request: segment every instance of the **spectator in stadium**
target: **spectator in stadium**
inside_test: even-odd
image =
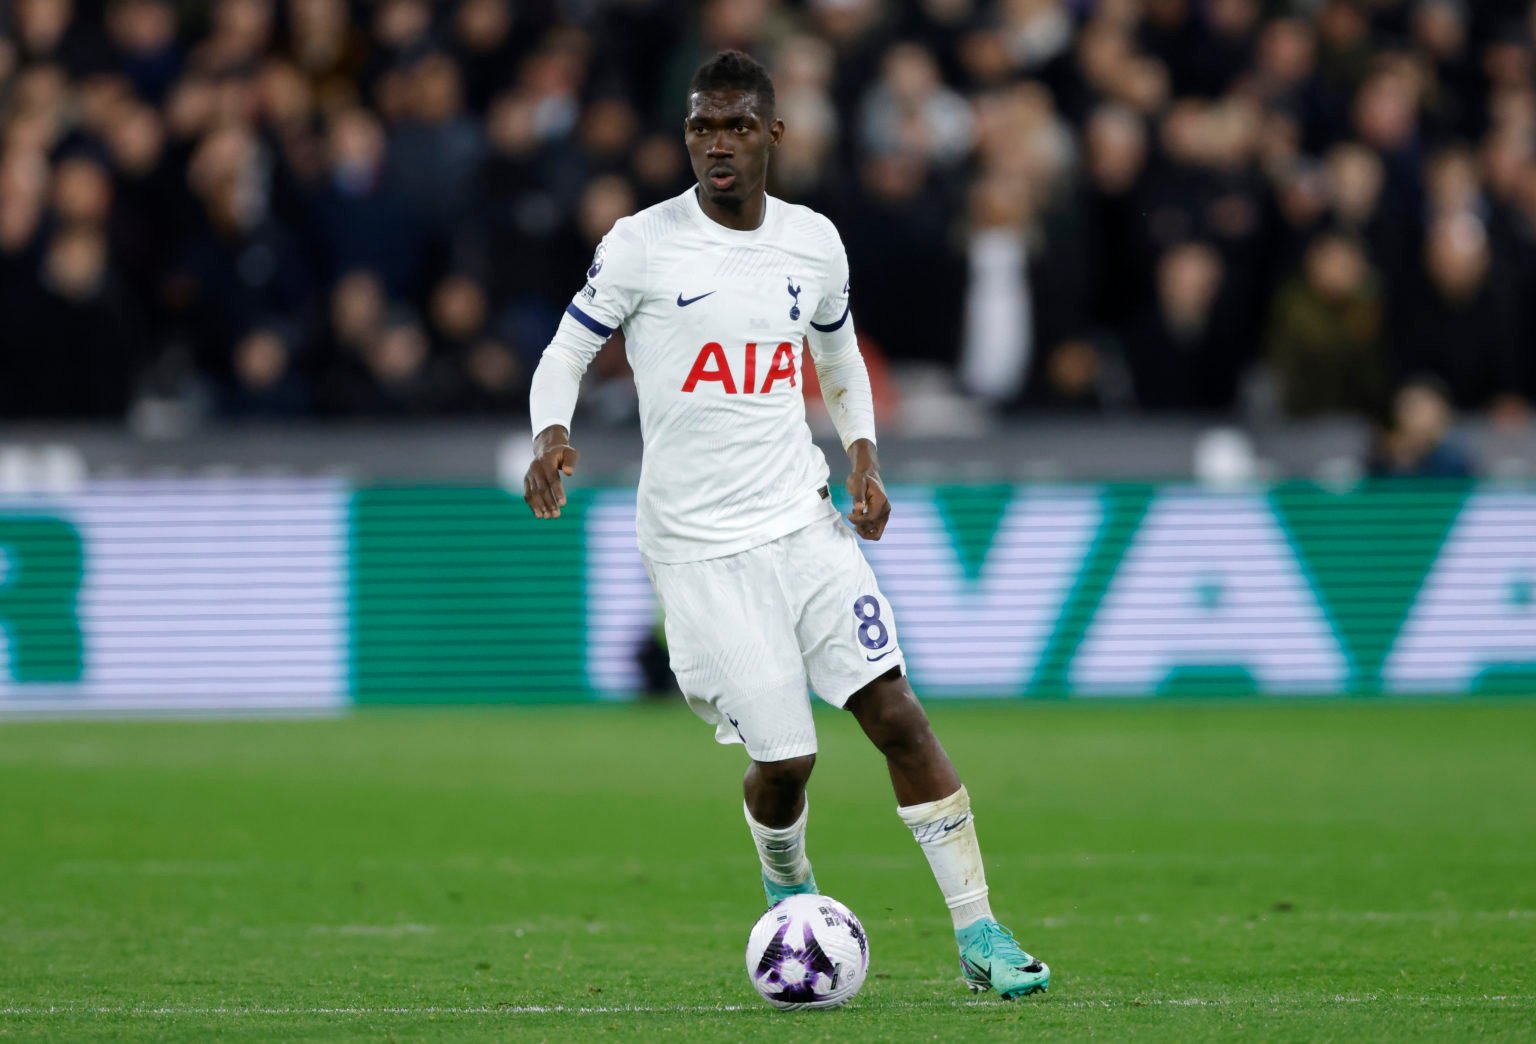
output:
[[[128,79],[139,98],[153,105],[160,104],[181,74],[184,57],[177,40],[176,13],[169,0],[117,0],[107,8],[106,22],[116,59],[116,66]]]
[[[519,368],[528,370],[572,293],[571,280],[585,268],[591,245],[579,241],[572,215],[580,200],[564,198],[572,183],[584,190],[579,154],[558,141],[546,141],[539,129],[539,100],[527,90],[502,91],[492,103],[488,118],[488,148],[475,179],[475,209],[467,216],[454,241],[454,255],[459,264],[484,274],[496,324],[511,340],[510,347],[520,355]]]
[[[382,279],[371,270],[357,269],[346,274],[337,282],[330,295],[323,353],[327,367],[344,357],[361,355],[365,345],[373,339],[382,326],[386,305],[386,298]]]
[[[1432,223],[1439,218],[1452,218],[1464,213],[1486,224],[1491,212],[1490,203],[1484,192],[1475,158],[1468,149],[1462,146],[1449,146],[1432,155],[1425,167],[1426,202],[1428,220]]]
[[[114,204],[111,219],[111,240],[127,292],[153,327],[162,328],[165,324],[162,279],[174,250],[182,216],[181,186],[166,153],[166,129],[158,112],[152,106],[129,100],[120,107],[105,135],[105,146],[112,164]]]
[[[352,106],[331,116],[327,139],[329,175],[311,203],[315,233],[319,238],[321,272],[332,281],[343,273],[361,268],[380,274],[390,294],[406,296],[418,291],[423,236],[401,193],[385,174],[386,137],[378,119],[366,109]]]
[[[518,57],[517,42],[513,31],[523,12],[514,13],[511,0],[461,0],[453,11],[451,32],[453,52],[462,71],[465,103],[470,112],[483,115],[509,69],[514,68]]]
[[[1303,145],[1308,151],[1315,151],[1322,142],[1336,137],[1336,115],[1316,75],[1317,41],[1311,25],[1299,17],[1278,17],[1267,24],[1259,34],[1255,52],[1255,65],[1246,72],[1244,86],[1249,95],[1272,109],[1292,114],[1301,126]]]
[[[675,195],[684,189],[688,172],[686,154],[674,135],[656,132],[647,135],[637,143],[632,158],[632,170],[639,207],[643,208]]]
[[[451,355],[464,350],[485,332],[487,321],[487,303],[484,289],[478,280],[463,272],[456,272],[448,274],[432,291],[429,318],[429,328],[434,352],[439,355]]]
[[[1126,353],[1138,406],[1149,411],[1177,410],[1207,412],[1231,407],[1239,374],[1230,347],[1229,324],[1222,302],[1226,272],[1219,252],[1208,242],[1190,241],[1171,248],[1157,262],[1155,300],[1126,333]]]
[[[1212,0],[1205,8],[1206,30],[1199,67],[1201,92],[1209,96],[1223,96],[1239,82],[1251,66],[1256,48],[1263,11],[1259,0]]]
[[[1375,151],[1381,159],[1385,174],[1383,201],[1394,220],[1413,222],[1422,211],[1422,171],[1424,150],[1420,135],[1420,85],[1411,61],[1396,61],[1370,76],[1355,93],[1352,108],[1353,128],[1360,141]]]
[[[901,364],[937,364],[973,388],[958,366],[985,331],[963,317],[983,281],[1009,269],[1010,298],[1027,287],[1028,335],[1010,323],[998,340],[1031,345],[1020,405],[1084,399],[1066,388],[1112,387],[1120,345],[1147,407],[1230,409],[1236,378],[1271,339],[1264,321],[1293,315],[1316,286],[1297,275],[1319,230],[1340,230],[1362,244],[1396,372],[1439,373],[1457,404],[1513,422],[1536,385],[1522,345],[1535,324],[1536,184],[1536,25],[1524,0],[1321,0],[1301,5],[1252,0],[943,0],[896,6],[873,0],[716,0],[694,7],[656,0],[589,6],[486,0],[211,0],[15,0],[0,10],[0,300],[42,284],[48,253],[63,228],[106,232],[108,285],[133,308],[148,363],[193,349],[205,385],[230,388],[242,356],[270,361],[281,342],[297,378],[336,351],[326,304],[346,274],[362,268],[382,277],[384,301],[421,310],[459,401],[471,354],[488,387],[512,388],[568,299],[592,241],[591,225],[623,187],[638,209],[687,185],[674,98],[702,52],[743,45],[774,63],[789,131],[774,170],[774,192],[824,211],[846,230],[863,326]],[[980,264],[973,200],[1011,178],[1028,207],[1015,233],[1023,263]],[[469,273],[484,289],[477,349],[446,348],[433,289]],[[1213,332],[1197,394],[1184,377],[1154,380],[1147,359],[1190,360],[1192,330]],[[1207,285],[1212,267],[1182,248],[1195,241],[1213,248],[1218,291],[1208,310],[1166,284]],[[1447,230],[1464,219],[1482,225],[1484,244]]]
[[[857,273],[860,298],[882,303],[860,313],[861,330],[884,347],[893,360],[920,360],[953,364],[955,356],[954,332],[961,325],[958,305],[964,283],[964,266],[951,247],[951,201],[919,156],[900,152],[869,156],[859,172],[859,191],[839,197],[833,210],[849,256],[850,271]]]
[[[1487,232],[1476,218],[1466,213],[1439,218],[1430,228],[1425,245],[1423,283],[1406,310],[1407,320],[1395,339],[1395,356],[1400,373],[1432,375],[1445,384],[1451,403],[1458,409],[1494,408],[1506,423],[1522,421],[1526,409],[1523,394],[1527,377],[1528,337],[1521,327],[1518,303],[1502,272],[1495,270]]]
[[[1061,83],[1057,90],[1062,107],[1071,119],[1081,122],[1098,103],[1109,101],[1121,103],[1147,117],[1155,116],[1168,103],[1170,90],[1168,71],[1162,63],[1140,52],[1135,45],[1130,24],[1112,13],[1115,9],[1111,4],[1098,11],[1078,35],[1070,68],[1061,75]]]
[[[259,127],[272,142],[278,162],[274,174],[276,191],[285,197],[274,204],[289,220],[301,220],[295,212],[301,206],[299,198],[325,177],[326,167],[324,140],[311,86],[298,67],[286,59],[274,57],[263,62],[256,80]]]
[[[775,194],[819,208],[829,189],[828,180],[842,127],[829,91],[833,73],[834,53],[826,41],[807,34],[797,34],[786,39],[779,52],[774,73],[778,113],[796,131],[782,139],[769,172],[771,188]]]
[[[62,143],[68,131],[73,100],[70,83],[65,70],[60,64],[37,63],[19,68],[14,78],[9,107],[9,124],[6,129],[5,144],[8,149],[46,153]]]
[[[366,32],[352,21],[346,0],[288,0],[286,7],[286,54],[307,80],[319,108],[329,111],[356,103],[359,99],[359,77],[366,63],[369,47]]]
[[[978,172],[973,181],[975,188],[1003,186],[1019,200],[1032,320],[1031,341],[1050,344],[1079,330],[1083,323],[1091,282],[1091,255],[1084,229],[1085,221],[1073,180],[1074,152],[1069,131],[1060,119],[1048,93],[1037,85],[1023,85],[989,93],[978,100]]]
[[[1014,76],[1046,75],[1070,47],[1074,28],[1069,5],[1056,0],[1043,0],[1043,2],[1000,4],[997,11],[999,33],[1009,62],[1009,71]]]
[[[78,16],[74,0],[16,0],[13,10],[13,24],[19,62],[22,67],[43,63],[56,64],[71,77],[78,77],[103,66],[108,57],[98,20]]]
[[[1417,378],[1403,385],[1394,398],[1391,424],[1379,434],[1367,464],[1368,475],[1375,478],[1467,479],[1477,472],[1472,457],[1451,432],[1454,414],[1444,386],[1432,378]]]
[[[215,0],[211,11],[209,35],[193,48],[189,60],[192,65],[206,75],[216,78],[227,76],[247,76],[253,73],[273,43],[275,26],[275,4],[270,0]]]
[[[477,413],[512,412],[522,407],[526,389],[525,371],[510,346],[489,328],[486,290],[480,281],[465,273],[450,273],[433,291],[429,319],[433,355],[445,361],[454,391],[452,407],[456,412]]]
[[[1483,114],[1480,110],[1480,74],[1470,46],[1468,12],[1463,0],[1420,0],[1413,8],[1411,30],[1413,43],[1424,59],[1433,83],[1429,116],[1439,137],[1471,138],[1480,132]]]
[[[1087,285],[1086,319],[1103,329],[1120,329],[1140,306],[1150,281],[1145,274],[1150,265],[1149,250],[1142,224],[1143,207],[1142,192],[1149,151],[1145,124],[1135,112],[1122,105],[1105,105],[1094,112],[1087,124],[1081,193],[1085,228],[1085,251],[1093,277]]]
[[[291,341],[276,324],[268,324],[248,332],[236,343],[230,383],[220,390],[220,408],[226,415],[237,418],[290,418],[306,414],[310,407],[310,389],[299,368]]]
[[[437,243],[445,241],[465,215],[471,199],[469,192],[485,148],[482,125],[464,112],[462,78],[457,64],[445,53],[431,53],[414,64],[407,74],[406,98],[398,122],[391,128],[384,174],[411,220]]]
[[[807,8],[812,31],[829,42],[836,55],[831,91],[832,100],[847,127],[866,88],[878,79],[884,51],[889,46],[894,29],[892,12],[878,0],[810,0]],[[693,60],[703,55],[689,55],[689,68],[693,68]]]
[[[1023,177],[995,174],[977,183],[972,190],[964,332],[961,344],[958,375],[961,388],[979,400],[1004,404],[1018,397],[1023,390],[1033,354],[1034,322],[1025,231],[1029,215],[1028,191]]]
[[[1383,341],[1383,319],[1379,286],[1359,243],[1344,233],[1326,232],[1316,237],[1307,251],[1301,271],[1280,288],[1267,337],[1267,360],[1277,384],[1281,409],[1286,417],[1298,418],[1348,412],[1364,417],[1379,417],[1384,410],[1388,370]]]
[[[333,361],[322,386],[322,400],[328,412],[336,415],[369,418],[427,417],[436,414],[452,402],[453,392],[451,370],[432,355],[428,337],[417,315],[402,305],[387,310],[378,326],[357,351],[347,353]]]
[[[1124,375],[1113,356],[1095,337],[1079,336],[1055,344],[1045,351],[1027,388],[1025,402],[1030,408],[1056,413],[1071,414],[1099,413],[1111,405],[1121,405],[1125,396]]]
[[[525,408],[528,394],[528,375],[517,356],[502,338],[484,337],[473,344],[456,360],[462,371],[462,392],[454,412],[515,417]]]
[[[1145,0],[1137,35],[1137,42],[1141,50],[1159,61],[1168,71],[1171,91],[1178,96],[1209,96],[1215,92],[1213,78],[1207,64],[1212,55],[1204,20],[1199,17],[1191,0]]]
[[[1334,227],[1348,232],[1363,243],[1371,266],[1381,275],[1384,289],[1389,296],[1406,296],[1401,290],[1409,283],[1414,267],[1412,255],[1415,251],[1416,223],[1400,221],[1386,211],[1382,198],[1385,173],[1379,157],[1373,151],[1355,143],[1345,142],[1333,147],[1324,157],[1329,207],[1327,217]]]
[[[921,45],[902,42],[885,53],[881,76],[867,91],[860,105],[860,138],[866,151],[876,153],[903,151],[921,156],[927,163],[946,169],[963,160],[971,148],[972,120],[970,105],[956,92],[943,85],[934,55]]]
[[[610,174],[627,172],[639,128],[638,116],[625,98],[617,96],[611,96],[592,100],[585,109],[578,131],[579,150],[586,168],[586,180]]]
[[[773,50],[772,44],[788,29],[778,5],[771,0],[705,0],[697,8],[697,17],[690,22],[680,41],[671,41],[660,97],[673,100],[687,97],[686,89],[693,71],[704,58],[721,50],[737,48],[757,54]]]
[[[30,277],[36,261],[36,250],[46,211],[50,169],[45,157],[40,152],[13,147],[0,156],[0,277],[0,293],[12,299],[18,293],[15,289]]]
[[[70,227],[85,225],[101,228],[106,225],[112,212],[113,188],[110,172],[101,157],[92,151],[82,149],[63,155],[53,167],[51,214],[58,223]]]
[[[173,318],[192,341],[194,353],[204,374],[218,386],[231,379],[234,348],[238,339],[275,316],[305,316],[313,290],[304,254],[296,237],[271,214],[268,174],[270,159],[258,137],[248,127],[236,124],[211,132],[201,142],[188,165],[188,181],[201,206],[174,266],[168,289]]]
[[[382,0],[372,7],[370,58],[361,78],[375,90],[375,100],[381,109],[387,109],[391,103],[385,95],[392,89],[391,77],[407,69],[411,62],[422,57],[432,45],[433,27],[432,4],[427,0]]]
[[[42,258],[38,278],[9,289],[4,334],[0,336],[0,407],[7,418],[51,418],[63,416],[122,420],[131,396],[142,347],[138,322],[113,273],[105,229],[89,222],[60,227],[51,237]]]

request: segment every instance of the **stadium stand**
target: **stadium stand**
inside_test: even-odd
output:
[[[691,179],[679,138],[683,85],[697,61],[720,47],[742,46],[771,63],[788,132],[772,190],[830,214],[848,242],[865,349],[890,363],[895,389],[951,388],[1003,416],[1193,414],[1223,418],[1352,416],[1386,423],[1398,385],[1426,376],[1456,408],[1520,430],[1536,385],[1529,349],[1536,274],[1536,16],[1514,0],[1031,0],[600,2],[481,0],[18,0],[0,8],[0,403],[5,418],[122,418],[147,401],[171,401],[207,419],[521,417],[528,376],[596,242],[617,217],[681,190]],[[597,421],[628,419],[622,380],[593,399]],[[613,345],[598,376],[623,377],[623,354]]]

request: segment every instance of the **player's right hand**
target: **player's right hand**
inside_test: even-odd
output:
[[[524,499],[537,519],[551,519],[560,517],[560,510],[567,502],[561,475],[572,476],[580,454],[569,442],[566,430],[559,426],[546,429],[535,442],[535,453],[524,479]]]

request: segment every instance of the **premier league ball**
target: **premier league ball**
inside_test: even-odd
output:
[[[780,902],[761,917],[750,934],[746,950],[746,968],[753,985],[768,1002],[784,1010],[833,1008],[846,1003],[858,993],[866,978],[869,961],[868,939],[857,917],[841,903],[822,895],[795,895]]]

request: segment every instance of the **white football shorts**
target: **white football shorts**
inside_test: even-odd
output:
[[[850,528],[835,517],[824,519],[765,544],[732,555],[686,563],[644,562],[665,613],[665,629],[671,665],[689,705],[702,719],[715,725],[717,742],[744,744],[753,760],[771,762],[816,753],[817,743],[807,688],[840,709],[853,694],[894,667],[905,667],[891,610]]]

